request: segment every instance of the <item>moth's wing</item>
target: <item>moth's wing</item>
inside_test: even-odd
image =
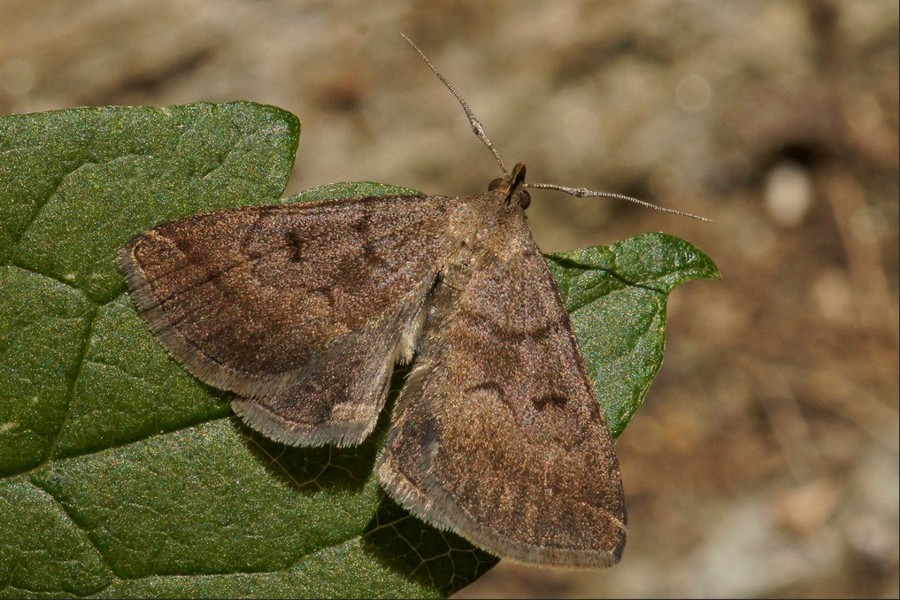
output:
[[[440,197],[398,196],[233,209],[171,221],[135,237],[120,251],[119,262],[139,311],[167,350],[193,374],[212,386],[236,392],[240,396],[232,405],[250,424],[276,440],[292,444],[357,443],[372,430],[383,405],[390,374],[399,353],[408,360],[424,316],[424,303],[446,251],[445,216],[449,199]]]
[[[430,324],[424,332],[422,352],[398,401],[394,425],[377,471],[382,483],[394,499],[417,516],[440,527],[450,529],[500,557],[521,562],[574,567],[608,566],[618,561],[625,542],[625,510],[621,478],[612,439],[579,352],[566,312],[551,274],[522,221],[519,236],[507,239],[505,257],[485,252],[466,286],[433,330]],[[436,307],[442,292],[436,291]]]

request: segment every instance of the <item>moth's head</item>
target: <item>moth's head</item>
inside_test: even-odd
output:
[[[492,180],[488,187],[488,191],[498,191],[503,194],[507,202],[514,202],[524,210],[530,206],[531,200],[529,192],[525,188],[525,178],[526,168],[523,163],[517,163],[511,172],[503,177]]]

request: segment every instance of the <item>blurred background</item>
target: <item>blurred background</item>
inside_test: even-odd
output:
[[[480,193],[500,171],[472,133],[458,105],[398,34],[406,32],[464,95],[508,163],[526,162],[530,179],[618,192],[713,218],[711,225],[607,200],[577,200],[552,192],[534,192],[529,224],[544,252],[605,244],[645,231],[663,231],[685,238],[714,258],[724,276],[721,282],[690,282],[671,296],[666,361],[644,405],[618,442],[629,511],[629,541],[621,564],[609,570],[566,572],[501,564],[456,597],[788,596],[898,597],[898,48],[898,7],[895,0],[694,2],[381,2],[257,0],[0,0],[0,115],[106,104],[165,104],[244,99],[281,106],[303,121],[299,155],[288,193],[335,181],[374,180],[446,195]]]

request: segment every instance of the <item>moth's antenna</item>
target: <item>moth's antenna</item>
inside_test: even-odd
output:
[[[505,166],[503,161],[498,152],[494,147],[484,131],[484,127],[474,115],[469,106],[454,87],[436,68],[410,38],[401,32],[401,36],[415,49],[427,65],[458,101],[462,107],[470,123],[474,133],[491,152],[505,174],[510,174]]]
[[[508,175],[509,173],[501,157],[487,136],[483,126],[473,113],[469,106],[450,82],[440,73],[423,52],[410,38],[401,32],[400,34],[415,50],[431,70],[453,95],[461,105],[469,121],[476,136],[491,152],[504,173]],[[618,199],[627,201],[656,210],[708,222],[714,222],[710,219],[675,209],[663,207],[631,197],[620,194],[607,192],[600,192],[583,188],[576,188],[552,184],[534,183],[526,183],[525,187],[551,189],[563,192],[579,198],[586,197],[600,197]]]
[[[568,194],[578,198],[589,197],[599,197],[623,200],[656,210],[690,218],[706,222],[715,222],[708,218],[675,209],[660,206],[628,196],[616,193],[595,191],[584,188],[575,188],[553,184],[537,183],[526,183],[525,186],[531,188],[539,188],[557,190]]]

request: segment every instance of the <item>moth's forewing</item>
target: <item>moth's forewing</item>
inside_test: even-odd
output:
[[[452,257],[445,281],[434,292],[434,315],[423,332],[421,352],[397,405],[387,447],[379,466],[379,477],[391,495],[414,514],[441,527],[452,529],[478,546],[507,559],[549,565],[580,567],[608,566],[618,561],[625,542],[625,511],[622,485],[614,445],[575,341],[570,322],[553,279],[526,226],[520,207],[493,206],[478,197],[467,199],[477,213],[497,212],[497,218],[463,256]]]
[[[171,221],[135,237],[120,251],[119,262],[139,311],[167,350],[195,376],[213,386],[238,393],[233,408],[256,428],[276,440],[291,444],[358,443],[372,430],[384,402],[389,377],[401,348],[408,359],[423,316],[423,305],[447,251],[446,216],[450,199],[441,197],[397,196],[232,209]]]

